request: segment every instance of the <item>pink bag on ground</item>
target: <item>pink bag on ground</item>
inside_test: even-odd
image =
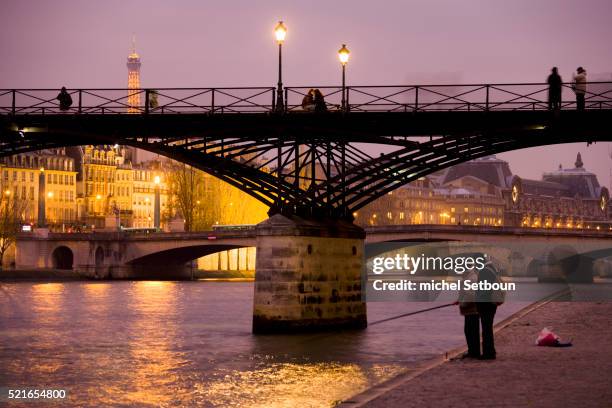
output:
[[[536,340],[536,346],[556,346],[560,340],[559,336],[554,333],[547,328],[543,328],[539,334]]]

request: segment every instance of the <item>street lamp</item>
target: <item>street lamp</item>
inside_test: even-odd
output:
[[[342,100],[341,105],[343,111],[347,111],[346,96],[346,90],[345,71],[346,65],[349,60],[350,51],[346,48],[346,44],[342,44],[342,48],[338,52],[338,56],[342,66]]]
[[[283,112],[284,110],[283,94],[282,83],[282,44],[284,41],[286,36],[287,30],[286,26],[283,23],[283,21],[279,21],[274,30],[276,39],[278,43],[279,47],[278,83],[277,88],[276,108],[277,112]]]
[[[159,175],[158,175],[154,177],[155,190],[154,203],[154,228],[158,230],[160,229],[160,185],[161,179]]]
[[[45,171],[44,167],[40,167],[39,177],[38,182],[39,180],[38,193],[38,227],[44,227],[46,224],[46,193],[45,195],[46,186]]]

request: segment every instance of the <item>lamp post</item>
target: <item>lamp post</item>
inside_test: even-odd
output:
[[[38,190],[39,188],[38,201],[38,227],[42,229],[45,225],[46,217],[45,211],[46,207],[46,195],[45,172],[44,174],[45,169],[41,166],[39,176],[39,183]]]
[[[346,48],[346,44],[342,44],[342,48],[338,52],[338,56],[342,66],[342,100],[341,104],[342,106],[342,110],[346,112],[348,109],[346,97],[346,85],[345,76],[346,64],[348,64],[350,51]]]
[[[276,108],[276,112],[283,112],[284,110],[282,76],[282,45],[284,41],[287,31],[287,27],[283,24],[283,21],[279,21],[275,28],[275,36],[278,43],[279,48],[278,81],[277,87]]]
[[[161,229],[160,228],[160,183],[161,181],[160,176],[155,176],[154,179],[155,188],[154,207],[154,228],[157,230]]]

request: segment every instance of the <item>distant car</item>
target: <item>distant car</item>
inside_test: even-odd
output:
[[[131,227],[121,227],[120,230],[124,232],[136,234],[146,234],[160,232],[160,230],[156,228],[145,228],[139,227],[141,228]]]
[[[213,225],[212,228],[213,231],[242,231],[251,230],[255,228],[255,224],[244,224],[240,225]]]

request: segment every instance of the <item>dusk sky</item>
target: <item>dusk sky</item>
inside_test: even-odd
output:
[[[347,79],[350,85],[367,85],[458,82],[463,83],[544,82],[552,65],[558,66],[563,79],[569,81],[576,67],[585,66],[591,80],[612,80],[612,23],[612,2],[608,0],[584,1],[534,0],[493,1],[489,0],[468,1],[446,0],[414,1],[196,1],[52,1],[2,0],[0,7],[0,47],[2,59],[0,66],[0,88],[123,87],[127,85],[126,61],[132,34],[136,34],[136,48],[142,59],[141,84],[146,87],[274,86],[276,82],[277,50],[272,27],[281,18],[289,28],[284,50],[284,84],[289,85],[337,85],[340,80],[340,68],[336,52],[343,42],[352,50]],[[511,162],[512,170],[523,177],[540,178],[542,172],[554,169],[561,163],[566,167],[573,165],[577,151],[581,151],[587,168],[597,173],[601,184],[609,185],[610,160],[608,143],[587,147],[583,144],[539,148],[499,155]]]

